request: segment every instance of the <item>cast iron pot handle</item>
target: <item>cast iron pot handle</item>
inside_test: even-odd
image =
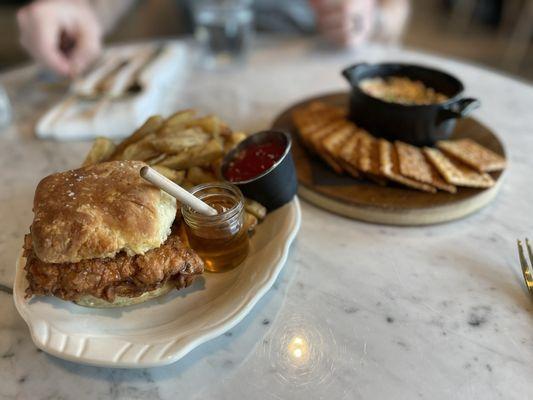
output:
[[[352,72],[359,68],[363,66],[368,66],[369,64],[365,62],[361,63],[360,63],[352,65],[342,70],[342,75],[347,79],[350,84],[352,84]]]
[[[474,110],[480,107],[481,103],[478,99],[470,98],[462,98],[448,105],[444,106],[441,110],[441,119],[445,119],[466,117],[468,115]]]

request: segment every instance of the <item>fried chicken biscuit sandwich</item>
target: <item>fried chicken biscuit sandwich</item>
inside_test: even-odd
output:
[[[189,286],[198,275],[202,274],[204,267],[201,258],[181,241],[174,223],[176,215],[176,200],[140,177],[139,172],[145,163],[133,161],[112,161],[51,175],[43,179],[37,186],[33,205],[34,217],[29,234],[25,236],[24,250],[26,278],[28,282],[27,297],[38,295],[54,296],[86,306],[97,307],[118,307],[137,304],[162,295],[174,289],[179,289]]]

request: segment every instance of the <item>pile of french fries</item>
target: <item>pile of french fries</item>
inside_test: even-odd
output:
[[[131,135],[118,144],[105,137],[96,138],[82,165],[85,166],[107,161],[120,160],[133,160],[144,161],[166,177],[185,188],[189,188],[202,183],[220,181],[219,169],[223,156],[246,137],[245,132],[233,132],[225,122],[215,115],[197,116],[196,110],[186,109],[175,113],[166,119],[159,115],[152,116],[139,128]],[[260,204],[247,198],[245,202],[246,218],[246,226],[251,234],[256,226],[266,216],[266,209]]]

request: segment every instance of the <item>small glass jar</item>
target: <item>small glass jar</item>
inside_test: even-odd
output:
[[[218,182],[199,185],[191,189],[191,193],[217,210],[218,214],[213,216],[206,216],[195,211],[184,204],[181,209],[186,225],[187,237],[191,246],[205,262],[206,270],[212,272],[223,272],[237,267],[247,256],[249,249],[249,239],[244,224],[245,215],[243,195],[237,187],[227,183]]]

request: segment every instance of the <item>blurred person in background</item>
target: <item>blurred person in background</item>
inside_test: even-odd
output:
[[[83,72],[101,53],[103,37],[111,31],[134,4],[136,0],[36,0],[18,11],[17,16],[21,44],[35,60],[47,68],[61,75],[73,77]],[[253,7],[257,31],[286,32],[305,34],[317,33],[340,47],[357,47],[369,40],[396,41],[401,35],[409,13],[409,0],[254,0]],[[177,22],[181,33],[192,33],[194,26],[191,9],[193,0],[183,0],[178,2],[182,11],[182,20]]]

